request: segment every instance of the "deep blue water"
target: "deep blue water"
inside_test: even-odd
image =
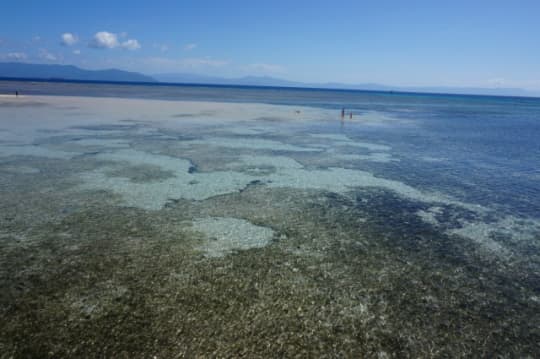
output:
[[[528,99],[466,96],[422,96],[410,97],[410,104],[404,99],[393,102],[392,96],[387,97],[388,104],[377,108],[377,110],[391,113],[397,117],[410,119],[414,125],[377,128],[350,128],[371,140],[387,142],[404,161],[396,164],[395,177],[405,176],[424,187],[436,189],[443,187],[445,191],[464,200],[485,205],[496,206],[513,214],[540,217],[540,99]],[[412,112],[400,112],[405,107]],[[370,107],[364,104],[361,109]],[[429,158],[433,161],[422,161]]]

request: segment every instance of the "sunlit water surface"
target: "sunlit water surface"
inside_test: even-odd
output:
[[[372,93],[368,92],[174,86],[170,87],[81,84],[38,84],[3,82],[0,89],[23,88],[25,94],[85,95],[94,97],[0,96],[0,308],[5,325],[0,334],[0,349],[7,357],[44,354],[52,356],[103,355],[202,355],[237,356],[242,355],[413,356],[534,357],[540,355],[540,99]]]

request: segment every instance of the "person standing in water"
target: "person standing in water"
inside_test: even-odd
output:
[[[19,93],[20,92],[16,91],[15,92],[16,97],[18,97]]]
[[[353,115],[352,110],[349,114],[349,119],[353,120],[352,119]]]
[[[341,118],[343,119],[345,116],[345,108],[342,108],[341,113]]]

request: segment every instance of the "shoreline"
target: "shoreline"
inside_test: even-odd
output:
[[[63,105],[67,104],[84,106],[101,104],[106,105],[162,105],[158,108],[164,112],[170,110],[181,110],[191,112],[195,110],[207,111],[211,110],[215,111],[220,109],[225,110],[224,115],[229,115],[231,111],[243,110],[237,113],[239,116],[237,120],[243,120],[251,115],[260,118],[261,115],[271,114],[267,111],[274,110],[279,110],[276,113],[272,112],[273,117],[282,116],[291,120],[306,119],[306,115],[315,116],[313,119],[323,119],[322,114],[327,115],[334,114],[337,119],[337,112],[316,107],[306,106],[282,105],[257,102],[231,102],[200,100],[166,99],[119,97],[104,96],[106,97],[70,95],[58,95],[54,94],[46,95],[33,95],[19,94],[18,96],[7,94],[0,94],[0,109],[7,103],[12,103],[17,100],[23,105],[30,105],[36,102],[41,102],[47,105]],[[193,115],[202,116],[215,116],[220,114],[214,113],[204,112],[206,113],[193,113]],[[130,109],[122,108],[120,112],[129,113]],[[93,111],[103,110],[103,108],[92,108]],[[153,106],[152,111],[157,110]]]

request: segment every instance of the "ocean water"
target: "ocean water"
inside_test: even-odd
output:
[[[15,82],[0,82],[0,136],[0,310],[6,324],[0,334],[1,357],[137,356],[268,356],[363,357],[538,357],[540,348],[540,99],[305,89],[208,86],[176,86]],[[23,96],[11,96],[16,88]]]

